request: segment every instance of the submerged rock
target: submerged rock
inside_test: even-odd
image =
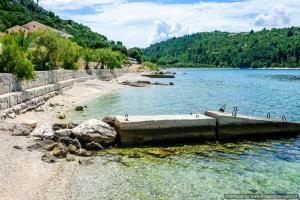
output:
[[[146,153],[148,154],[156,157],[163,158],[170,156],[172,153],[171,151],[167,151],[158,149],[156,150],[151,150]]]
[[[75,109],[75,111],[83,111],[84,109],[84,107],[82,106],[77,106]]]
[[[99,144],[104,147],[109,146],[115,143],[116,136],[117,134],[115,130],[110,126],[107,123],[93,119],[84,122],[72,130],[74,136],[83,141],[87,143],[93,142]]]

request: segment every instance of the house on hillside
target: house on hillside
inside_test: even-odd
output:
[[[10,33],[15,33],[20,31],[24,31],[26,35],[27,34],[35,31],[42,30],[50,30],[57,33],[58,34],[62,37],[69,38],[73,36],[67,33],[53,28],[45,25],[36,21],[31,21],[33,22],[30,22],[21,26],[18,25],[11,28],[7,30],[7,33],[12,34]]]
[[[6,32],[9,34],[21,32],[24,32],[26,36],[28,34],[28,30],[25,28],[21,26],[17,25],[8,29],[7,30]]]

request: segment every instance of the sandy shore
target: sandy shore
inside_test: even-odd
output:
[[[34,144],[33,138],[29,137],[12,136],[11,132],[1,131],[0,127],[0,134],[1,138],[0,143],[0,200],[20,200],[54,199],[58,200],[63,199],[69,199],[70,194],[73,193],[70,185],[70,181],[75,173],[83,167],[78,164],[78,159],[85,159],[77,157],[75,162],[70,162],[63,161],[52,164],[45,163],[41,159],[43,152],[32,151],[32,153],[26,149],[30,144]],[[21,122],[28,119],[51,124],[59,121],[56,115],[67,110],[72,109],[86,101],[109,93],[129,87],[117,83],[126,80],[143,80],[140,74],[130,73],[116,79],[108,82],[97,80],[91,80],[84,82],[75,84],[72,88],[63,92],[59,95],[49,100],[42,108],[45,112],[30,112],[20,115],[15,119],[2,122],[1,123]],[[49,107],[49,103],[61,105],[54,107]],[[14,148],[17,146],[23,149]]]

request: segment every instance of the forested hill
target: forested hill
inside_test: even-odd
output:
[[[152,45],[144,50],[144,54],[147,59],[160,65],[160,66],[183,67],[239,67],[243,68],[250,67],[296,67],[300,66],[300,28],[291,27],[293,28],[265,30],[257,32],[252,31],[248,33],[238,33],[236,34],[224,32],[205,32],[172,39],[156,44]]]
[[[104,36],[95,32],[91,31],[89,27],[83,25],[75,22],[71,20],[63,20],[52,12],[46,10],[40,7],[35,3],[31,0],[0,0],[0,31],[4,31],[9,28],[16,25],[22,25],[33,20],[34,19],[39,22],[52,27],[56,29],[61,30],[73,35],[75,41],[80,45],[84,47],[97,48],[107,47],[111,47],[115,50],[118,50],[122,52],[127,51],[121,42],[110,41]],[[34,18],[34,13],[36,10],[36,15]]]

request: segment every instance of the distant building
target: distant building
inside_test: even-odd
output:
[[[24,32],[27,36],[28,30],[22,26],[17,25],[13,27],[12,27],[8,29],[7,30],[8,35],[9,34],[13,33]]]
[[[53,28],[45,25],[36,21],[33,21],[21,26],[18,25],[11,28],[7,30],[7,33],[15,33],[20,31],[24,31],[26,35],[27,34],[35,31],[42,30],[50,30],[57,33],[58,34],[63,37],[68,38],[72,37],[73,36],[67,33]]]

